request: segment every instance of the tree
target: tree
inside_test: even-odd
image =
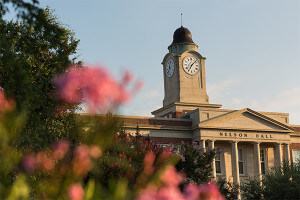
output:
[[[264,176],[262,180],[261,187],[258,180],[249,179],[241,188],[243,190],[243,194],[245,199],[265,199],[269,200],[282,199],[300,199],[300,163],[292,164],[287,163],[289,162],[284,162],[282,167],[275,167]]]
[[[76,53],[77,46],[79,41],[74,38],[73,32],[69,30],[59,23],[57,19],[47,7],[45,10],[38,10],[39,16],[30,20],[16,21],[7,21],[2,18],[6,11],[1,8],[0,19],[0,86],[5,89],[7,95],[14,97],[18,110],[23,111],[27,113],[27,119],[22,129],[22,137],[19,138],[19,147],[26,148],[40,149],[48,145],[50,141],[66,137],[74,137],[71,134],[75,124],[75,120],[74,111],[78,105],[62,104],[54,97],[54,88],[53,79],[54,75],[63,72],[68,66],[75,62],[70,60],[70,56]],[[65,108],[58,114],[58,108]]]
[[[221,194],[228,200],[234,200],[238,199],[238,190],[239,186],[234,184],[230,182],[225,180],[226,179],[218,179],[217,182],[217,184],[219,188]]]
[[[208,148],[205,152],[204,150],[200,148],[200,146],[195,143],[191,144],[187,143],[183,143],[178,149],[177,151],[180,156],[181,156],[181,160],[177,163],[176,167],[178,171],[184,172],[186,175],[188,183],[189,182],[193,182],[197,184],[202,183],[208,182],[211,180],[212,170],[211,164],[213,159],[215,155],[215,150],[209,149]]]

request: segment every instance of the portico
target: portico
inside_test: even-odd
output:
[[[212,165],[214,173],[213,177],[226,178],[236,184],[240,184],[240,180],[244,177],[255,176],[260,180],[265,172],[276,165],[280,165],[285,157],[289,161],[289,144],[291,139],[289,133],[293,131],[293,128],[272,119],[262,114],[247,108],[238,111],[234,111],[208,119],[201,121],[201,110],[199,109],[187,113],[182,117],[189,118],[193,117],[192,121],[194,122],[193,139],[195,141],[199,141],[200,146],[204,148],[207,147],[219,149],[221,153],[219,162],[221,163],[221,169],[217,170],[215,164]],[[220,173],[215,173],[217,171]]]

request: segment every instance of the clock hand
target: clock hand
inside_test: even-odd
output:
[[[188,70],[189,71],[193,65],[197,60],[195,60],[190,66]]]

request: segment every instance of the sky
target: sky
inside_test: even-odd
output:
[[[174,31],[180,27],[180,14],[183,13],[183,25],[191,31],[194,42],[199,45],[198,52],[207,58],[206,67],[207,92],[210,98],[210,103],[221,104],[223,109],[241,109],[247,107],[257,111],[278,112],[290,113],[290,124],[300,124],[300,0],[180,0],[139,0],[133,1],[119,0],[40,0],[41,7],[49,6],[57,16],[59,21],[75,32],[75,38],[80,39],[78,54],[79,60],[83,60],[86,65],[93,64],[98,64],[106,67],[116,78],[120,78],[122,71],[128,70],[135,74],[135,77],[144,81],[144,88],[126,105],[120,109],[120,114],[140,116],[152,116],[150,112],[161,107],[164,96],[163,73],[162,59],[168,52],[167,48],[172,42]]]

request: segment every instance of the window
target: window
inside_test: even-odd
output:
[[[243,165],[244,164],[243,161],[243,154],[242,149],[238,149],[238,160],[239,170],[239,174],[244,174]]]
[[[300,162],[300,149],[293,149],[292,152],[293,159],[293,163],[297,163]]]
[[[262,174],[265,174],[266,170],[265,169],[265,152],[262,148],[262,150],[260,150],[260,157],[261,171]]]
[[[217,152],[215,158],[216,172],[217,174],[221,174],[221,157],[220,152]]]
[[[209,119],[210,115],[209,117],[209,113],[204,112],[200,115],[202,116],[202,120],[201,121]]]

